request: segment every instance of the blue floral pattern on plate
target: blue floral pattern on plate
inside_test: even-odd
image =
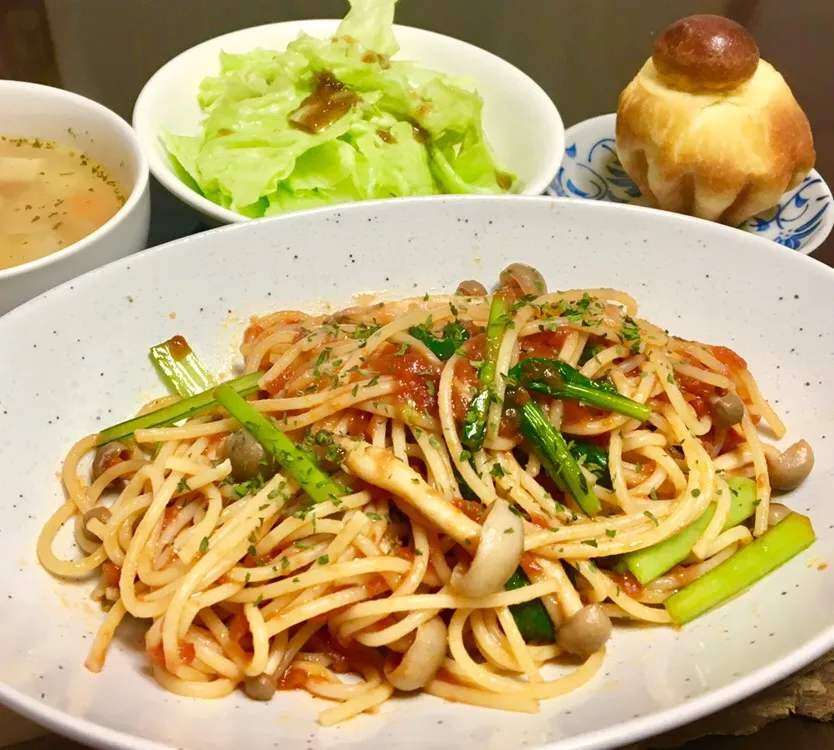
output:
[[[617,157],[614,138],[615,114],[608,114],[581,122],[566,131],[566,155],[549,191],[552,195],[637,205],[648,205],[638,189],[625,172]],[[807,254],[817,248],[829,234],[834,224],[834,201],[830,190],[820,175],[814,169],[799,186],[784,194],[776,207],[745,222],[740,228],[771,240],[788,248]]]

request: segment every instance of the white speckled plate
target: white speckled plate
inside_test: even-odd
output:
[[[569,128],[565,133],[566,153],[561,168],[547,192],[553,196],[586,199],[647,207],[646,200],[624,170],[616,155],[615,136],[616,113],[611,113],[585,120]],[[829,187],[817,171],[813,170],[799,186],[785,193],[776,207],[745,222],[740,228],[793,250],[806,254],[813,252],[826,239],[834,225],[834,198]]]
[[[834,567],[820,571],[818,561],[834,559],[834,400],[834,333],[825,314],[834,295],[834,270],[737,230],[666,213],[587,201],[560,201],[544,198],[442,198],[369,203],[300,214],[205,233],[110,265],[54,290],[0,319],[0,466],[4,507],[0,525],[0,599],[4,603],[0,659],[0,701],[58,731],[94,746],[129,750],[310,748],[314,750],[439,750],[446,748],[588,750],[617,747],[716,710],[778,680],[834,646]],[[503,713],[445,703],[428,696],[394,700],[376,714],[327,730],[315,725],[319,702],[303,694],[283,693],[269,704],[250,702],[240,693],[218,701],[187,700],[164,692],[148,676],[135,627],[121,630],[101,675],[87,673],[82,664],[102,612],[88,600],[89,584],[70,585],[50,578],[36,563],[34,543],[44,521],[63,499],[56,473],[66,450],[77,437],[132,414],[144,398],[163,392],[147,359],[148,346],[180,332],[219,370],[231,363],[248,314],[268,309],[348,302],[355,292],[386,291],[392,294],[450,290],[464,277],[493,282],[504,265],[517,259],[540,267],[553,288],[612,285],[636,295],[643,315],[681,335],[733,346],[744,356],[789,426],[789,438],[806,437],[816,449],[817,469],[789,502],[812,516],[820,538],[813,547],[735,601],[682,630],[633,628],[615,632],[603,670],[585,689],[544,704],[537,716]]]

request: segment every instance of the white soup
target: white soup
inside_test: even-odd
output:
[[[58,251],[86,237],[109,220],[125,202],[119,186],[103,167],[82,154],[62,145],[44,140],[0,135],[0,270],[26,263]]]

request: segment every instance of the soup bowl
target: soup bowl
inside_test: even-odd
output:
[[[51,288],[83,273],[146,247],[150,219],[149,174],[147,163],[134,132],[126,122],[107,108],[82,96],[59,89],[25,82],[0,81],[0,135],[51,141],[85,155],[103,167],[118,184],[125,197],[125,203],[112,218],[86,237],[56,252],[32,261],[0,270],[0,315]]]

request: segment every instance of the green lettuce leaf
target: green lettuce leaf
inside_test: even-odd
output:
[[[351,0],[349,11],[337,29],[336,36],[350,37],[358,41],[363,47],[385,57],[391,57],[400,49],[393,32],[393,28],[396,0]]]
[[[333,39],[319,40],[303,33],[282,52],[260,49],[244,53],[221,53],[219,74],[203,80],[196,98],[205,115],[198,135],[162,134],[163,143],[180,178],[215,203],[251,218],[350,201],[442,193],[500,193],[506,191],[513,179],[500,170],[482,129],[482,101],[470,82],[452,78],[405,61],[389,61],[398,48],[393,33],[394,0],[355,0]],[[354,92],[358,98],[346,114],[314,133],[293,125],[289,118],[316,89],[320,75],[326,74]]]

